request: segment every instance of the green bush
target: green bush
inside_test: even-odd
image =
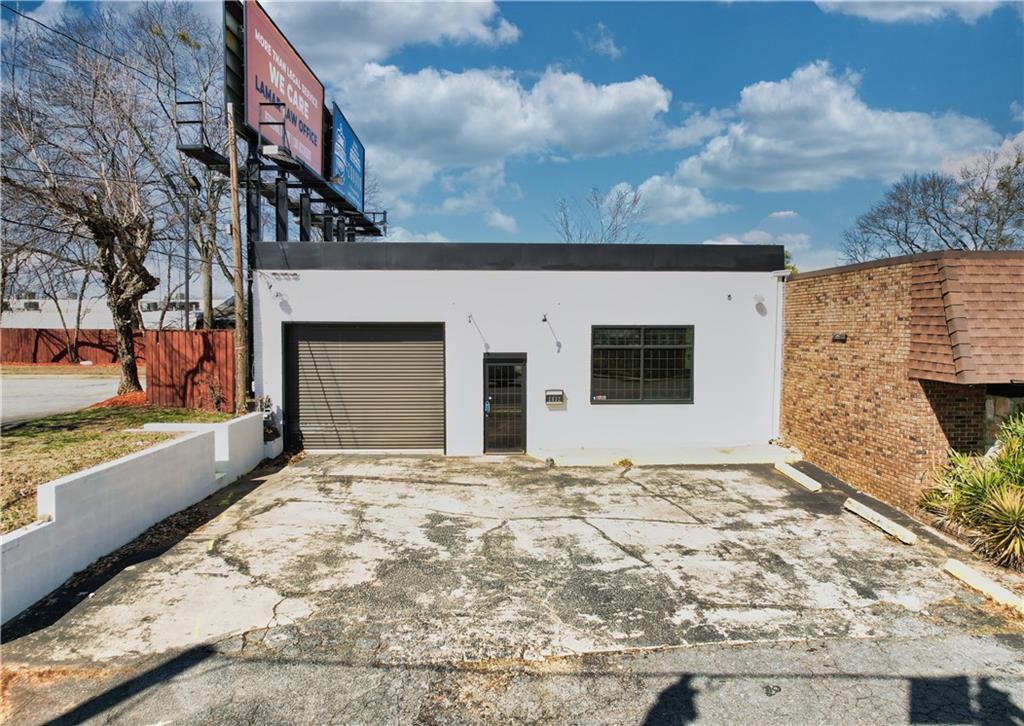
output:
[[[1007,419],[1001,428],[994,456],[978,457],[954,452],[933,486],[922,496],[922,507],[936,515],[936,522],[967,537],[977,550],[1000,564],[1024,571],[1024,412]]]

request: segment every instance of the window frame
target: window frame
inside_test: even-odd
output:
[[[591,325],[589,391],[590,405],[689,405],[694,403],[695,373],[695,326],[690,324],[651,325],[620,324]],[[643,397],[645,388],[644,367],[645,352],[648,349],[691,350],[691,367],[690,394],[689,398],[667,399],[648,399]],[[596,400],[594,396],[594,349],[609,350],[639,350],[640,378],[640,398],[632,399]],[[614,328],[626,329],[633,328],[640,330],[640,343],[635,345],[595,345],[595,330]],[[690,345],[646,345],[645,340],[645,331],[649,330],[680,329],[690,329]]]

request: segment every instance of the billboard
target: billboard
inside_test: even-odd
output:
[[[245,58],[246,124],[255,131],[260,131],[267,144],[287,145],[292,155],[323,177],[323,121],[324,87],[256,1],[248,0],[245,4]],[[280,125],[264,125],[261,129],[260,122],[282,122],[286,122],[284,135]],[[260,103],[283,103],[283,106],[261,106]]]
[[[362,213],[364,204],[364,177],[365,149],[336,103],[332,105],[333,124],[330,179],[330,186],[356,209]]]

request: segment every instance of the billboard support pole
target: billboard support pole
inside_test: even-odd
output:
[[[311,215],[311,200],[308,192],[303,191],[299,196],[300,210],[299,218],[300,226],[300,241],[310,241],[312,224]]]
[[[334,219],[330,208],[325,207],[322,226],[323,240],[325,242],[329,242],[333,241],[334,223]]]
[[[279,172],[276,180],[275,191],[276,236],[278,242],[288,241],[288,191],[286,175],[284,172]]]

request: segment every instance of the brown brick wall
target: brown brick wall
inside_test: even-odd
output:
[[[786,288],[782,430],[785,441],[800,448],[808,460],[852,485],[909,512],[916,512],[921,490],[927,486],[949,447],[976,450],[983,442],[985,387],[908,379],[912,264],[906,263],[790,280]],[[832,342],[833,333],[846,333],[847,343]]]

